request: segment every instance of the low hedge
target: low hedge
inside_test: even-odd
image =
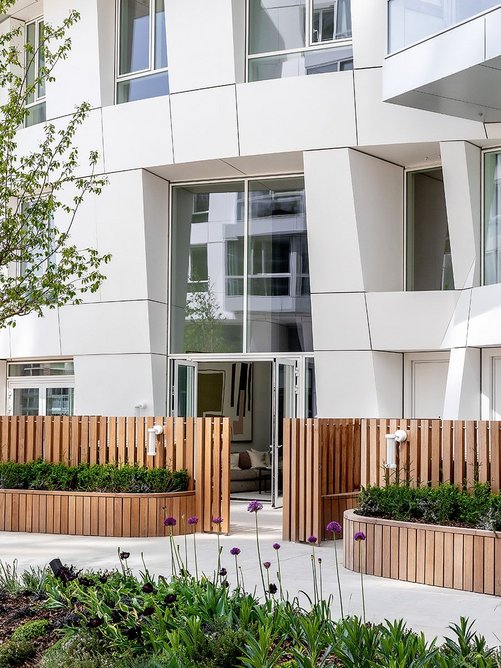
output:
[[[497,531],[501,531],[501,494],[493,494],[488,483],[476,483],[471,493],[447,483],[435,487],[413,487],[395,484],[384,487],[369,486],[361,491],[359,499],[359,506],[354,512],[362,516],[411,522],[469,527]]]
[[[38,460],[30,463],[0,462],[0,489],[27,489],[57,491],[73,491],[119,493],[161,493],[187,490],[189,477],[186,470],[172,471],[166,468],[158,469],[127,465],[118,466],[113,464],[95,465],[82,464],[75,466],[70,466]]]

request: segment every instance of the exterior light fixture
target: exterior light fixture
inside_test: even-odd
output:
[[[162,425],[157,424],[152,427],[147,429],[148,434],[148,438],[147,455],[155,456],[156,452],[156,440],[157,436],[163,434],[164,428]]]
[[[386,438],[387,453],[386,456],[386,468],[392,469],[396,469],[396,443],[404,443],[407,439],[407,432],[404,430],[398,430],[393,434],[386,434],[385,438]]]

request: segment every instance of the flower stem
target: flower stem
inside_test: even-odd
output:
[[[198,573],[197,549],[196,546],[196,530],[194,530],[193,533],[193,544],[194,552],[195,570],[196,580],[198,581],[199,578]]]
[[[236,575],[237,589],[240,589],[239,575],[238,570],[238,555],[235,554],[235,563]]]
[[[282,584],[281,569],[281,567],[279,553],[277,550],[277,565],[278,567],[277,578],[279,582],[280,596],[282,602],[284,599]]]
[[[362,542],[360,539],[359,544],[359,555],[360,569],[361,585],[362,601],[363,621],[365,625],[366,620],[365,601],[364,590],[363,571],[364,571],[362,559]]]
[[[260,551],[259,535],[258,524],[258,514],[256,511],[255,514],[256,538],[257,552],[261,578],[264,595],[267,600],[267,594],[264,577]]]
[[[343,602],[341,588],[339,571],[339,567],[337,551],[336,546],[336,535],[334,532],[334,550],[335,556],[336,572],[338,587],[339,597],[341,616],[342,620],[344,617]]]

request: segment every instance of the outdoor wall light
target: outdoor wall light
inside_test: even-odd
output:
[[[147,429],[148,435],[148,439],[147,454],[152,456],[156,454],[156,438],[164,432],[164,426],[156,424],[152,427]]]
[[[407,439],[407,432],[404,430],[398,430],[393,434],[388,434],[385,436],[386,440],[387,451],[386,460],[386,467],[392,469],[396,469],[396,443],[404,443]]]

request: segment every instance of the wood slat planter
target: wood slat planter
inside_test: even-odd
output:
[[[173,534],[178,535],[188,532],[180,518],[184,515],[185,520],[196,513],[196,499],[194,491],[150,494],[124,494],[23,490],[0,490],[0,531],[119,537],[146,537],[167,536],[169,531],[163,524],[164,517],[173,516],[178,520]]]
[[[344,566],[350,570],[360,572],[360,562],[362,559],[363,573],[419,583],[501,596],[501,535],[490,531],[395,521],[361,516],[348,509],[344,514]],[[359,545],[352,538],[357,530],[365,533],[366,541],[362,543],[362,556],[360,560]]]

